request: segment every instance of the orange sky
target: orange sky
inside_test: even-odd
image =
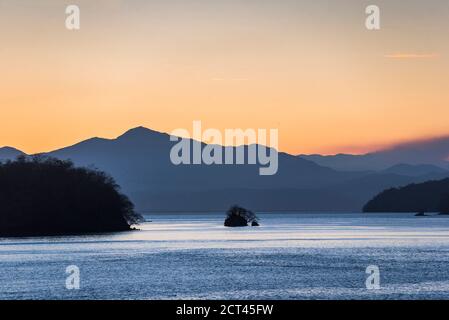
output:
[[[408,1],[406,6],[398,1],[376,1],[382,9],[382,30],[374,32],[364,28],[364,8],[372,2],[353,0],[342,1],[244,0],[120,0],[74,1],[81,6],[81,30],[75,32],[64,29],[65,6],[73,1],[47,0],[2,0],[0,4],[0,106],[1,110],[0,145],[13,146],[30,153],[52,150],[95,136],[114,138],[130,128],[142,125],[156,130],[169,132],[177,128],[191,128],[193,120],[202,120],[203,127],[224,128],[279,128],[281,150],[293,153],[363,152],[396,142],[449,133],[449,62],[448,57],[449,5],[447,1]]]

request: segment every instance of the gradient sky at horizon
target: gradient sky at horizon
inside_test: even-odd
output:
[[[0,145],[10,145],[30,153],[46,151],[66,146],[94,136],[113,138],[130,128],[142,125],[159,131],[170,132],[177,128],[191,129],[193,120],[202,120],[204,128],[279,128],[279,149],[292,153],[361,153],[399,142],[449,134],[449,1],[445,0],[388,0],[318,0],[312,1],[268,0],[0,0]],[[382,28],[379,32],[365,30],[365,6],[376,3],[381,8]],[[65,6],[77,3],[81,9],[81,31],[65,30]]]

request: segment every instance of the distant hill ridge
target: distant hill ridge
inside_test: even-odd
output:
[[[403,164],[398,164],[384,170],[381,172],[387,173],[391,173],[409,176],[419,176],[431,174],[436,173],[447,173],[448,170],[442,168],[434,165],[425,164],[419,165],[413,165],[407,164],[401,163]]]
[[[404,143],[382,150],[362,155],[358,155],[342,154],[326,156],[318,155],[299,155],[301,158],[313,161],[318,164],[338,170],[364,171],[369,170],[379,171],[388,169],[390,167],[403,163],[411,165],[420,165],[424,164],[433,165],[449,171],[449,136],[437,138],[420,140]]]
[[[364,212],[440,212],[449,213],[449,178],[437,181],[430,181],[418,184],[411,184],[401,188],[392,188],[384,191],[377,195],[364,206]]]

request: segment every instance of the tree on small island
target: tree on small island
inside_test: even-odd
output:
[[[134,211],[134,206],[128,198],[119,192],[119,187],[110,176],[103,172],[91,169],[75,167],[71,161],[63,161],[58,159],[36,156],[34,157],[20,157],[15,161],[0,163],[0,237],[21,236],[44,236],[78,234],[123,231],[132,230],[131,226],[140,222],[143,218]]]
[[[250,222],[252,226],[259,226],[258,218],[255,213],[251,211],[241,207],[234,205],[227,211],[224,226],[229,227],[246,227]]]

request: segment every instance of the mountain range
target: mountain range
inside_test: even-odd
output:
[[[405,163],[411,165],[423,165],[421,164],[431,165],[443,168],[449,170],[449,136],[437,138],[406,142],[376,152],[360,155],[341,154],[328,156],[318,155],[299,155],[299,157],[305,159],[313,161],[318,164],[338,170],[354,170],[358,171],[371,170],[384,170],[401,163]]]
[[[76,165],[95,167],[112,175],[125,193],[130,197],[139,212],[201,211],[223,211],[233,204],[238,204],[259,211],[360,211],[365,203],[384,189],[410,184],[449,177],[448,164],[445,160],[447,155],[435,147],[432,155],[421,155],[423,146],[418,144],[409,144],[409,149],[403,147],[362,156],[343,155],[331,157],[321,156],[298,156],[279,152],[279,169],[277,174],[272,176],[259,176],[259,165],[173,165],[170,159],[170,150],[176,142],[170,141],[170,135],[141,127],[130,130],[115,139],[92,138],[68,147],[43,154],[41,155],[72,160]],[[25,153],[13,148],[0,148],[0,159],[12,159]],[[440,148],[449,147],[448,140],[435,143]],[[226,147],[234,149],[243,148],[247,151],[248,145],[238,147]],[[343,157],[349,161],[342,161]],[[410,150],[416,147],[416,151]]]

